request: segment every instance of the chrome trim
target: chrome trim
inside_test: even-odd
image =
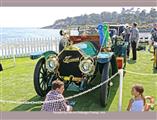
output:
[[[56,68],[58,68],[59,64],[58,61],[58,57],[55,55],[50,55],[46,61],[46,67],[49,72],[55,72]],[[54,66],[52,69],[50,66],[50,62],[53,62]]]

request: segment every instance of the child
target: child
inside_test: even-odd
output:
[[[128,111],[136,112],[140,112],[144,111],[145,103],[146,102],[144,97],[143,94],[144,90],[143,86],[139,85],[134,85],[132,88],[131,94],[135,97],[131,99],[130,98],[129,104],[127,110]]]
[[[53,112],[66,111],[70,112],[68,111],[72,111],[72,107],[66,104],[66,102],[63,95],[62,95],[64,91],[64,83],[61,81],[57,79],[58,80],[53,81],[52,84],[52,90],[48,92],[48,95],[47,93],[46,98],[41,110],[44,111]],[[48,102],[51,101],[53,102]]]

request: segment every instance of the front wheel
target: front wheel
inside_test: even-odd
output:
[[[52,75],[51,73],[47,71],[45,62],[45,58],[41,58],[37,63],[34,71],[34,87],[37,94],[42,97],[46,96],[46,94],[50,91],[51,87],[50,85],[49,87],[50,78],[51,80]]]
[[[105,107],[107,104],[109,98],[110,88],[109,83],[111,82],[109,82],[105,83],[105,84],[101,86],[100,91],[100,102],[101,106]],[[107,64],[106,62],[103,66],[103,68],[101,78],[101,83],[109,79],[110,76],[111,78],[112,73],[112,69],[111,64],[109,61]]]

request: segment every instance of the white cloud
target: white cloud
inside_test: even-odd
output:
[[[71,17],[76,16],[93,13],[100,13],[104,11],[108,11],[111,12],[115,11],[120,12],[122,8],[123,7],[0,7],[0,26],[3,27],[41,27],[53,24],[55,20],[59,19],[63,19],[67,17]],[[149,7],[141,7],[139,8],[148,10],[151,8]],[[137,8],[138,7],[134,8],[137,9]]]

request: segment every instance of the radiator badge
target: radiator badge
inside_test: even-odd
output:
[[[66,56],[63,61],[65,63],[75,62],[79,62],[79,57],[77,58],[70,58],[73,56]]]

